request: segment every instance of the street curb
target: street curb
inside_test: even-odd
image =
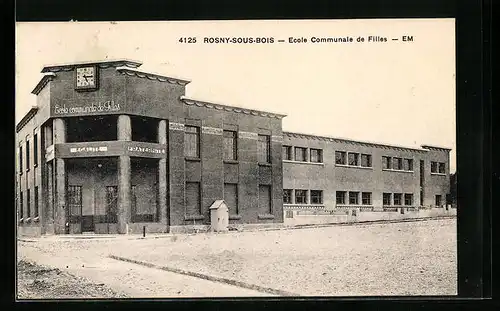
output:
[[[299,295],[285,291],[261,286],[247,283],[230,279],[219,277],[212,276],[171,267],[164,266],[160,266],[150,263],[127,258],[114,255],[110,255],[107,257],[117,260],[132,263],[151,268],[153,268],[179,274],[186,275],[211,281],[235,286],[260,292],[274,295],[283,296],[297,296]]]

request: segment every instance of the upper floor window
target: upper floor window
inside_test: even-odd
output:
[[[437,166],[437,162],[431,161],[431,173],[437,173],[438,171]]]
[[[295,161],[307,162],[307,148],[297,147],[295,147]]]
[[[236,160],[237,158],[237,136],[235,131],[224,130],[223,132],[224,142],[224,159],[227,160]]]
[[[20,146],[19,147],[19,169],[21,174],[22,174],[23,168],[23,149],[22,145]]]
[[[38,164],[38,134],[34,134],[33,143],[34,152],[33,150],[34,156],[34,166],[37,166]]]
[[[364,167],[372,167],[372,160],[371,158],[372,156],[368,154],[362,154],[361,157],[361,166]]]
[[[409,171],[413,171],[413,159],[404,159],[404,170]]]
[[[322,197],[323,191],[319,190],[311,190],[310,193],[311,201],[310,199],[311,204],[323,204],[323,195]]]
[[[438,168],[438,172],[442,174],[445,174],[445,163],[439,163]]]
[[[310,152],[310,161],[316,163],[321,163],[323,162],[322,155],[322,150],[320,149],[312,149],[311,147]]]
[[[28,139],[26,142],[26,170],[29,170],[30,168],[30,142]]]
[[[391,158],[392,157],[382,156],[382,159],[383,169],[392,169],[392,165]]]
[[[199,127],[186,125],[185,127],[184,144],[184,152],[186,157],[199,158],[200,156],[200,149],[199,145],[200,145],[199,135],[200,129]]]
[[[258,161],[262,163],[270,163],[270,136],[268,135],[258,135]]]
[[[291,146],[283,145],[282,147],[283,159],[286,160],[293,160],[292,155],[292,148]]]
[[[335,163],[337,164],[344,165],[348,164],[346,162],[346,152],[340,151],[336,151],[335,154]]]
[[[393,169],[396,170],[402,170],[403,168],[403,163],[402,158],[394,157],[393,160]]]
[[[359,153],[353,153],[349,152],[348,155],[348,164],[351,166],[359,166]]]

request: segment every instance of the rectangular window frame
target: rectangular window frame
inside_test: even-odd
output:
[[[403,197],[402,193],[394,193],[393,196],[393,205],[396,206],[402,206],[403,204],[402,199],[403,201]]]
[[[310,204],[323,204],[323,191],[321,190],[310,190]]]
[[[292,189],[283,189],[283,204],[293,204],[292,197]]]
[[[307,152],[307,148],[303,147],[299,147],[297,146],[295,147],[294,148],[294,161],[301,162],[308,162]],[[301,151],[299,155],[298,152],[298,151]],[[297,156],[300,155],[300,157]]]
[[[407,206],[412,206],[413,204],[413,194],[405,193],[404,196],[404,205]]]
[[[353,166],[357,167],[360,166],[360,153],[354,152],[348,152],[348,164],[349,166]],[[351,160],[351,155],[353,155],[352,161]],[[352,164],[353,163],[355,164]]]
[[[291,161],[293,160],[292,153],[292,146],[287,145],[283,145],[282,147],[283,159],[287,161]]]
[[[258,162],[260,163],[264,163],[268,164],[271,163],[270,142],[270,135],[268,135],[258,134]]]
[[[200,129],[202,129],[198,126],[189,125],[185,125],[184,128],[184,154],[185,158],[192,159],[200,159],[201,157],[201,140]],[[190,137],[194,138],[195,144],[195,150],[189,149],[187,148],[190,148],[187,143],[190,139],[189,137]],[[192,154],[194,151],[194,155]]]
[[[335,151],[335,164],[338,165],[347,165],[347,152],[343,151]]]
[[[438,173],[441,174],[445,174],[446,170],[446,166],[444,162],[439,162],[438,165]]]
[[[22,176],[23,173],[23,147],[21,144],[19,147],[19,171]]]
[[[435,195],[435,203],[436,207],[441,207],[442,205],[442,195]]]
[[[26,151],[25,149],[26,159],[26,171],[29,171],[30,169],[30,143],[29,139],[27,139],[25,145]]]
[[[403,169],[406,171],[410,171],[410,172],[414,171],[413,166],[413,159],[405,158],[403,161]]]
[[[310,162],[313,163],[323,163],[323,151],[322,149],[314,148],[310,148]],[[316,153],[316,154],[314,157],[313,154]]]
[[[341,205],[345,205],[346,203],[346,191],[336,191],[336,204]]]
[[[430,162],[431,166],[431,173],[438,173],[437,162],[433,161]]]
[[[392,170],[392,158],[388,156],[382,156],[382,168],[386,170]]]
[[[37,167],[38,165],[38,133],[35,133],[33,137],[33,147],[34,163],[34,167]]]
[[[39,190],[38,186],[35,186],[34,189],[34,218],[38,218],[39,216],[39,194],[38,192]]]
[[[370,192],[362,192],[361,195],[361,200],[362,205],[372,205],[372,193]]]
[[[383,206],[391,206],[392,204],[392,194],[390,193],[383,193]]]
[[[302,189],[295,189],[295,204],[308,204],[308,190]],[[300,197],[300,201],[299,199]]]
[[[235,161],[239,160],[238,159],[238,155],[237,132],[236,131],[228,130],[223,130],[224,156],[224,160]]]
[[[349,205],[359,205],[359,200],[360,192],[358,191],[349,191],[349,195],[348,193],[349,199]]]
[[[399,157],[395,157],[391,158],[393,159],[393,170],[403,170],[403,159]]]
[[[369,167],[371,168],[373,164],[372,163],[372,155],[370,154],[361,154],[361,167]],[[366,164],[364,163],[365,161],[366,163]]]

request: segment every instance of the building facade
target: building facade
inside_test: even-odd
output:
[[[236,226],[246,224],[271,225],[283,222],[283,206],[316,206],[327,209],[348,207],[387,208],[401,205],[414,206],[442,205],[449,190],[449,149],[427,146],[417,149],[282,132],[282,121],[285,115],[205,102],[185,97],[185,88],[189,80],[140,71],[141,62],[117,60],[47,66],[42,69],[44,76],[31,93],[37,95],[37,105],[28,112],[16,127],[16,198],[18,229],[21,234],[73,234],[85,232],[106,233],[139,233],[146,227],[148,232],[168,232],[183,231],[187,228],[206,228],[210,226],[210,206],[217,200],[224,199],[229,209],[229,223]]]

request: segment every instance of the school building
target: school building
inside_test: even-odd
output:
[[[180,232],[196,228],[205,229],[210,227],[210,208],[215,201],[224,200],[229,210],[229,224],[236,226],[271,226],[283,223],[284,207],[333,209],[348,208],[377,210],[404,207],[442,206],[449,191],[449,149],[425,145],[419,149],[286,132],[282,128],[282,120],[286,115],[206,102],[185,97],[185,87],[190,80],[141,71],[139,62],[124,59],[45,66],[42,70],[43,77],[31,92],[37,96],[37,102],[16,126],[16,198],[18,233],[28,235],[95,233],[140,233],[145,226],[148,232]]]

